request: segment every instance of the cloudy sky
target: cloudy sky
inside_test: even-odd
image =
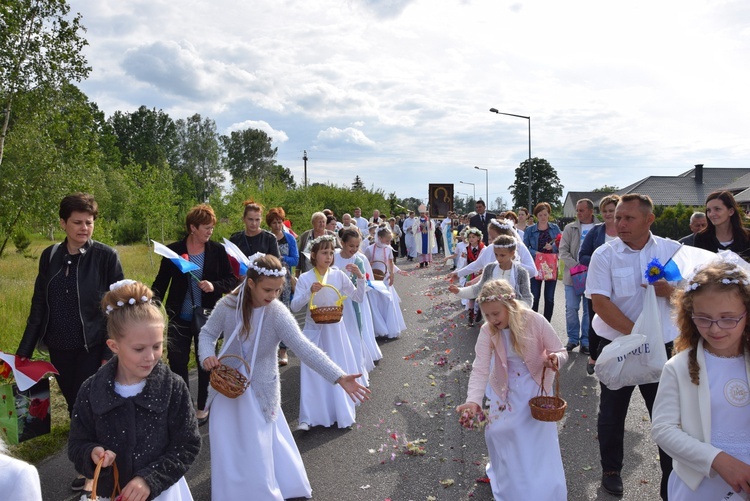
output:
[[[457,192],[470,193],[485,194],[485,173],[473,167],[488,168],[490,201],[502,196],[508,203],[515,169],[528,155],[528,121],[490,113],[488,108],[531,117],[532,155],[547,159],[557,171],[566,192],[591,190],[606,184],[623,187],[649,175],[676,175],[701,162],[709,167],[750,167],[750,3],[745,0],[634,0],[626,3],[595,0],[544,0],[509,2],[502,0],[161,0],[69,0],[73,11],[82,13],[90,45],[85,52],[94,71],[81,88],[109,116],[116,110],[133,111],[141,105],[165,110],[174,120],[197,113],[215,120],[221,133],[250,126],[267,131],[278,148],[278,162],[291,169],[299,183],[303,177],[303,150],[307,150],[309,181],[350,185],[356,174],[367,184],[404,197],[427,197],[427,183],[455,183]]]

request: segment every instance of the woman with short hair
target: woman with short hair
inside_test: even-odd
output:
[[[299,267],[301,272],[309,271],[312,267],[308,258],[312,244],[314,239],[324,235],[330,235],[334,237],[334,243],[336,248],[340,248],[339,241],[335,232],[327,230],[326,226],[327,222],[327,216],[322,212],[314,212],[311,217],[311,222],[312,228],[302,233],[298,239],[298,248],[300,252],[299,259]]]
[[[169,341],[167,355],[170,369],[182,378],[190,388],[188,365],[192,342],[197,354],[198,344],[198,333],[191,326],[198,310],[212,309],[223,294],[230,292],[237,284],[226,251],[222,245],[210,240],[217,219],[212,208],[205,203],[191,208],[186,217],[186,225],[187,235],[181,240],[166,246],[196,265],[199,269],[185,274],[168,258],[162,258],[158,273],[151,287],[154,295],[164,303],[169,319],[168,331]],[[196,417],[201,425],[207,421],[209,412],[205,408],[208,392],[209,373],[198,367],[198,393]]]

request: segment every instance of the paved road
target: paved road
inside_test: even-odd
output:
[[[446,293],[442,278],[447,271],[435,267],[419,270],[412,264],[400,265],[412,275],[398,278],[397,286],[408,328],[399,339],[380,343],[384,358],[371,374],[372,399],[358,408],[356,425],[350,430],[314,428],[308,432],[294,432],[312,484],[314,499],[319,501],[448,500],[492,500],[490,485],[476,480],[483,478],[487,452],[482,434],[459,428],[453,408],[464,401],[477,328],[468,329],[455,297]],[[562,395],[568,402],[568,412],[558,426],[570,500],[616,500],[601,490],[598,445],[596,435],[596,413],[598,402],[598,385],[595,378],[585,374],[586,357],[574,351],[562,372]],[[626,426],[625,466],[622,473],[625,485],[624,500],[658,500],[659,469],[656,448],[650,439],[648,415],[639,394],[635,391]],[[74,470],[63,452],[39,464],[44,500],[76,500],[68,488]],[[296,428],[299,397],[299,361],[292,356],[288,367],[282,370],[282,407],[292,429]],[[200,456],[187,475],[195,500],[210,501],[209,429],[202,427],[204,445]],[[565,340],[564,291],[559,282],[553,324],[561,339]],[[423,447],[424,455],[407,455],[408,443]],[[544,472],[539,472],[539,481],[544,482]],[[440,481],[453,484],[445,488]]]

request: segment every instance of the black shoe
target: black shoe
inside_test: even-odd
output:
[[[82,491],[85,485],[86,479],[83,477],[77,477],[72,481],[71,486],[71,490],[76,491]]]
[[[586,371],[588,375],[594,375],[595,371],[595,362],[588,362],[586,367]]]
[[[565,349],[569,352],[573,351],[578,345],[578,343],[574,343],[571,342],[567,343]]]
[[[586,354],[586,355],[590,354],[590,351],[588,346],[581,346],[579,350],[580,353],[582,354]]]
[[[481,309],[479,309],[476,313],[475,317],[475,321],[478,325],[479,324],[481,323],[483,318],[482,315]]]
[[[622,479],[619,472],[613,471],[611,472],[604,472],[602,478],[602,488],[608,493],[615,496],[620,497],[623,495],[623,484]]]

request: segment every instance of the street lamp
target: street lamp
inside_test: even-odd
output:
[[[489,111],[500,115],[504,115],[509,116],[526,119],[528,122],[528,190],[528,209],[530,214],[532,211],[532,190],[531,186],[532,180],[532,169],[531,160],[532,156],[531,149],[531,137],[530,116],[524,116],[515,114],[500,112],[495,108],[490,108]]]
[[[474,192],[474,196],[473,198],[475,202],[476,200],[476,196],[475,183],[466,182],[462,181],[459,181],[459,183],[463,184],[472,185]]]
[[[455,191],[457,192],[453,192],[458,195],[462,195],[466,196],[467,200],[469,196],[469,194],[467,193],[459,192]]]
[[[488,200],[488,169],[478,167],[478,166],[473,167],[478,170],[482,170],[485,171],[486,175],[486,195],[485,204],[487,207],[489,203]]]

